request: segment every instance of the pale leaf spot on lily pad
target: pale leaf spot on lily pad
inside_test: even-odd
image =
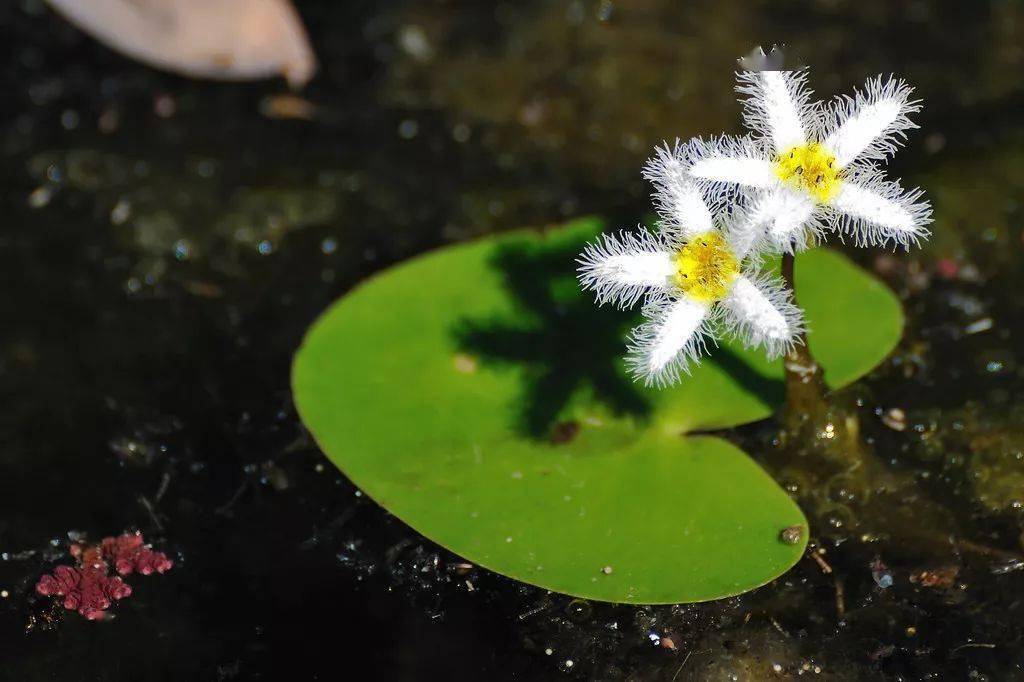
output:
[[[646,389],[628,380],[622,361],[624,335],[634,320],[629,313],[598,308],[574,287],[573,257],[604,225],[592,218],[541,233],[525,231],[441,249],[379,273],[332,306],[310,330],[293,366],[293,390],[300,415],[327,456],[372,498],[422,534],[476,564],[543,588],[585,598],[626,603],[673,603],[711,600],[755,589],[787,571],[801,556],[807,543],[806,519],[790,498],[749,456],[727,441],[711,436],[682,436],[686,431],[736,425],[767,417],[782,398],[782,366],[725,343],[688,378],[669,390]],[[796,268],[801,302],[807,309],[812,346],[834,387],[857,379],[883,359],[899,339],[903,322],[898,302],[886,287],[836,252],[817,250],[801,254]],[[453,371],[453,357],[470,354],[478,365],[472,374]],[[805,528],[793,545],[779,540],[784,528]],[[572,423],[571,437],[555,441],[551,430]],[[596,578],[595,567],[614,566],[614,571]]]
[[[456,370],[457,371],[464,374],[471,374],[477,371],[477,361],[471,356],[464,353],[456,353],[453,358],[453,365]]]

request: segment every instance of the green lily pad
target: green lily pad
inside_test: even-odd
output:
[[[584,220],[544,234],[521,232],[443,249],[392,268],[358,287],[325,313],[308,334],[293,366],[293,392],[300,415],[327,456],[373,499],[427,537],[478,564],[531,584],[580,597],[627,603],[677,603],[714,599],[754,589],[786,571],[802,554],[807,537],[805,518],[785,492],[745,454],[721,438],[682,436],[688,430],[738,424],[767,416],[782,397],[781,365],[726,344],[679,386],[661,391],[644,389],[626,378],[621,360],[625,332],[636,320],[633,314],[598,307],[576,287],[573,258],[602,225],[598,220]],[[840,255],[823,250],[801,255],[797,263],[798,288],[813,330],[811,343],[834,386],[848,383],[870,369],[893,348],[901,328],[900,306],[886,288]],[[779,532],[794,525],[803,529],[796,544],[782,543]]]

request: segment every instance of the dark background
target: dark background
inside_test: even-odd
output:
[[[302,95],[312,107],[308,120],[275,117],[285,85],[198,82],[150,70],[98,45],[34,0],[6,0],[0,4],[0,532],[0,675],[12,680],[185,680],[370,679],[753,679],[800,674],[827,679],[1022,679],[1021,575],[1012,564],[1020,548],[1021,434],[1021,201],[1024,196],[1024,6],[1017,2],[696,1],[459,3],[299,1],[322,69]],[[855,252],[906,300],[909,330],[899,351],[871,377],[845,393],[882,468],[911,480],[886,502],[851,501],[835,484],[793,484],[812,521],[812,533],[845,585],[845,614],[836,613],[835,580],[810,559],[755,594],[705,605],[637,609],[584,603],[526,587],[476,568],[463,576],[451,557],[368,501],[318,453],[295,416],[287,384],[291,355],[314,316],[363,277],[427,249],[487,233],[598,212],[627,227],[650,211],[640,165],[661,139],[738,130],[739,111],[731,88],[735,59],[757,45],[780,42],[812,68],[812,84],[822,97],[845,92],[877,72],[896,72],[916,85],[925,103],[918,130],[894,162],[893,175],[926,188],[937,210],[934,239],[913,255]],[[131,580],[136,593],[113,607],[108,622],[88,622],[33,593],[38,577],[66,559],[67,534],[110,535],[137,528],[177,562],[168,574]],[[779,454],[778,424],[769,422],[729,433],[779,476],[793,452]],[[927,568],[951,566],[959,572],[951,586],[927,588],[909,578]],[[924,537],[927,527],[985,548],[966,553],[947,542],[897,542],[894,537]],[[896,431],[880,419],[895,405],[906,411],[908,428]],[[994,329],[973,335],[964,329],[987,317]],[[676,649],[655,644],[670,634]]]

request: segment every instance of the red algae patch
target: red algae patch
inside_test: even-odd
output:
[[[140,532],[105,538],[98,544],[73,543],[68,551],[78,562],[77,566],[60,565],[50,574],[43,575],[36,585],[36,593],[45,596],[63,597],[63,608],[78,613],[89,620],[98,620],[105,617],[107,609],[116,601],[130,596],[133,588],[120,577],[136,573],[147,575],[167,572],[174,564],[164,553],[154,550],[145,543]]]

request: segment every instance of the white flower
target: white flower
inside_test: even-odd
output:
[[[744,94],[744,123],[756,133],[753,137],[696,139],[663,151],[680,163],[715,201],[734,198],[737,190],[750,193],[748,210],[752,220],[760,225],[773,248],[788,252],[804,248],[831,230],[850,237],[860,246],[893,243],[907,248],[930,234],[924,226],[931,222],[931,208],[918,189],[906,191],[896,182],[886,180],[877,163],[889,158],[902,144],[908,130],[916,127],[907,116],[920,110],[920,101],[909,99],[913,89],[901,80],[868,79],[864,92],[837,98],[832,103],[811,102],[804,71],[749,71],[738,74],[737,92]]]
[[[755,226],[736,214],[723,226],[716,224],[696,185],[686,178],[682,168],[673,158],[663,155],[649,163],[645,175],[654,182],[661,217],[659,233],[640,228],[636,233],[605,234],[586,248],[579,259],[579,279],[583,288],[594,291],[599,304],[611,302],[625,309],[645,298],[643,313],[648,320],[631,333],[627,362],[635,377],[662,387],[673,382],[707,351],[707,343],[724,330],[742,339],[747,346],[762,346],[770,357],[778,357],[796,345],[804,329],[802,314],[778,278],[758,272],[757,264],[748,259]]]

